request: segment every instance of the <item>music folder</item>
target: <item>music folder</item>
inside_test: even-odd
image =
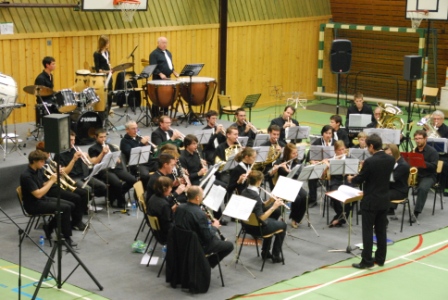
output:
[[[421,153],[417,153],[411,152],[407,153],[405,152],[401,152],[401,155],[405,161],[407,161],[410,166],[413,167],[422,168],[426,168],[426,165],[423,154]]]
[[[346,185],[341,185],[337,190],[331,191],[326,193],[326,195],[333,199],[337,200],[346,204],[357,201],[361,200],[363,196],[363,192],[359,190]]]
[[[279,176],[276,184],[272,192],[273,195],[282,199],[290,202],[294,202],[303,184],[303,182],[294,180],[295,179],[288,178],[284,176]]]

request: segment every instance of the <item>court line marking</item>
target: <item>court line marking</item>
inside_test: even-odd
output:
[[[448,269],[446,268],[444,268],[437,266],[425,263],[415,260],[406,258],[402,258],[405,260],[406,260],[416,263],[430,267],[436,269],[444,271],[447,271],[448,273]]]
[[[92,298],[87,298],[89,297],[82,296],[74,292],[72,292],[63,288],[59,289],[53,284],[50,284],[43,280],[42,285],[45,285],[53,289],[55,289],[59,291],[62,291],[72,296],[79,298],[79,299],[92,300]],[[24,278],[34,281],[32,284],[39,281],[39,279],[36,279],[27,275],[24,275],[22,272],[22,278]],[[12,270],[6,268],[2,268],[2,270],[6,270],[5,271],[13,274],[18,275],[19,273]],[[85,291],[92,293],[94,293],[87,290]],[[17,293],[18,293],[18,289],[16,288],[17,289]],[[103,296],[97,295],[101,297]]]
[[[323,284],[317,286],[308,290],[291,296],[286,298],[283,299],[285,300],[291,300],[315,291],[322,288],[329,286],[342,280],[344,280],[355,276],[373,269],[373,268],[369,269],[366,269],[354,272],[355,273],[350,274]],[[407,257],[432,248],[448,243],[448,239],[444,241],[440,242],[415,251],[397,257],[390,260],[386,261],[386,263],[390,263],[395,261],[398,260],[407,258]],[[375,266],[374,268],[379,268]]]

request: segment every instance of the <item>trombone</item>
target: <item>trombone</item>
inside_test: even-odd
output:
[[[71,185],[66,181],[64,179],[60,178],[60,187],[65,190],[69,189],[72,192],[77,188]],[[51,168],[51,166],[47,164],[46,163],[43,167],[44,170],[44,174],[49,180],[51,176],[56,174],[55,173]]]

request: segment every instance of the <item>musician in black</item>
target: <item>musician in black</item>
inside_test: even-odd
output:
[[[280,136],[281,130],[279,126],[274,124],[269,126],[268,131],[269,135],[269,139],[265,142],[260,145],[263,146],[270,146],[275,145],[276,147],[276,151],[280,151],[285,147],[286,143],[282,139],[281,141]]]
[[[199,185],[201,178],[207,173],[208,169],[206,166],[206,162],[201,159],[198,150],[197,152],[198,144],[198,138],[194,135],[190,134],[185,136],[184,140],[184,144],[185,150],[181,151],[180,159],[179,160],[182,167],[187,170],[190,181],[192,185]]]
[[[371,123],[370,123],[365,127],[370,128],[377,128],[379,124],[378,122],[381,118],[382,112],[382,108],[380,107],[376,107],[373,112],[374,118],[375,120]]]
[[[442,138],[448,139],[448,126],[444,122],[445,116],[443,112],[439,110],[435,110],[431,115],[430,122],[434,131]],[[445,187],[448,186],[448,153],[439,152],[439,160],[443,160],[443,166],[442,171],[440,175],[439,181],[441,186],[440,188],[445,191]],[[426,124],[422,128],[428,132],[429,128]],[[448,193],[444,192],[444,196],[448,196]]]
[[[358,136],[358,144],[354,146],[353,147],[353,148],[360,149],[366,149],[367,151],[367,146],[366,141],[367,135],[366,133],[362,131],[363,132],[358,133],[357,138]]]
[[[277,181],[279,176],[287,177],[293,169],[300,163],[298,159],[298,150],[296,145],[292,143],[288,143],[284,148],[283,155],[282,157],[277,159],[277,160],[267,173],[267,177],[272,191],[273,190]],[[291,220],[291,226],[296,229],[304,216],[306,211],[306,204],[307,192],[302,188],[301,188],[294,202],[292,202],[290,207],[291,209],[289,217]],[[299,172],[292,178],[297,179]]]
[[[150,65],[157,65],[153,73],[153,80],[169,80],[172,73],[175,77],[179,77],[179,74],[175,71],[173,62],[172,61],[172,56],[171,52],[167,49],[168,41],[166,37],[159,37],[157,40],[157,48],[150,53],[149,57],[149,61]],[[163,111],[159,113],[159,107],[153,104],[152,109],[152,116],[157,117],[161,114],[167,114],[168,108],[163,109]]]
[[[93,54],[95,71],[98,73],[104,73],[109,74],[111,71],[110,55],[109,48],[110,42],[108,36],[102,34],[98,40],[98,44],[97,49]],[[112,94],[108,94],[107,105],[106,111],[109,112],[112,102],[112,98],[113,100]],[[113,90],[113,81],[111,77],[108,83],[108,90],[111,91]],[[102,99],[104,101],[106,100]]]
[[[390,200],[402,200],[407,198],[409,190],[408,180],[410,172],[410,167],[408,163],[401,157],[400,152],[396,144],[387,144],[384,150],[386,154],[393,156],[396,162],[393,171],[393,182],[390,182],[390,188],[389,192]],[[399,204],[391,204],[388,214],[392,216],[391,219],[398,219],[395,215],[395,210]]]
[[[161,233],[159,237],[161,243],[166,243],[168,232],[174,225],[173,219],[173,215],[178,205],[177,203],[172,204],[167,198],[171,195],[173,184],[173,182],[170,178],[163,176],[158,177],[154,184],[154,194],[148,199],[147,204],[147,212],[149,215],[157,217],[159,222]]]
[[[242,108],[238,108],[235,113],[236,120],[237,121],[230,126],[235,127],[238,129],[238,136],[241,137],[245,137],[247,136],[249,138],[246,146],[252,147],[256,134],[256,130],[254,126],[249,122],[246,119],[246,111]]]
[[[32,214],[54,214],[57,209],[57,198],[48,197],[47,194],[49,190],[57,181],[57,174],[52,174],[48,181],[44,182],[44,174],[42,169],[45,164],[47,157],[45,153],[39,150],[34,151],[31,151],[28,157],[29,164],[26,170],[20,175],[20,185],[22,190],[23,204],[27,213]],[[62,234],[69,246],[73,247],[77,245],[71,239],[72,232],[70,217],[75,205],[70,202],[60,198],[60,204],[61,230]],[[57,218],[52,218],[48,225],[44,226],[45,235],[47,239],[51,239],[51,234],[56,226]]]
[[[256,202],[253,212],[262,224],[261,230],[263,235],[266,235],[278,231],[279,229],[283,229],[283,231],[275,234],[275,239],[271,254],[270,249],[272,241],[272,238],[263,239],[262,252],[262,258],[271,258],[274,263],[278,263],[282,261],[280,255],[284,238],[286,234],[286,223],[279,221],[275,218],[271,218],[273,213],[283,204],[282,199],[274,200],[272,198],[265,202],[261,199],[259,188],[263,180],[263,175],[260,171],[252,170],[247,179],[249,186],[242,192],[242,196],[256,200]],[[249,234],[260,235],[260,230],[258,226],[250,226],[243,223],[243,225]]]
[[[289,105],[287,106],[286,106],[281,116],[272,120],[271,121],[270,125],[276,125],[280,127],[281,129],[280,135],[279,139],[285,143],[286,143],[286,138],[285,134],[287,128],[292,127],[299,126],[299,122],[297,120],[293,119],[293,114],[294,114],[296,110],[293,106]],[[296,142],[301,142],[300,138],[299,140],[296,140]]]
[[[52,72],[56,69],[56,62],[54,58],[50,56],[43,57],[42,64],[44,69],[36,78],[34,83],[35,85],[44,86],[49,88],[53,90],[54,88],[54,80]],[[50,113],[58,113],[57,106],[53,94],[49,96],[36,97],[36,101],[38,104],[42,104],[41,99],[45,102]]]
[[[227,190],[228,195],[231,196],[236,190],[237,194],[241,194],[243,190],[247,187],[247,177],[249,174],[252,167],[255,162],[257,154],[253,148],[249,147],[245,147],[244,149],[235,156],[235,161],[239,164],[230,171],[230,178]]]
[[[72,179],[76,181],[77,188],[81,188],[84,184],[85,180],[89,174],[89,169],[91,165],[90,159],[87,154],[80,151],[74,150],[76,135],[71,129],[70,131],[70,139],[71,149],[67,151],[55,155],[55,161],[59,160],[62,167],[62,171],[69,175]],[[107,186],[103,182],[99,180],[94,177],[93,176],[85,187],[90,194],[93,188],[95,196],[106,196],[107,190]]]
[[[220,261],[221,260],[233,251],[233,243],[229,241],[222,241],[216,236],[217,230],[215,230],[221,226],[217,218],[212,222],[211,227],[209,227],[206,215],[200,208],[203,198],[203,191],[201,187],[193,186],[188,191],[188,202],[179,206],[174,213],[174,219],[176,226],[177,226],[183,229],[194,231],[197,235],[205,253],[217,253]],[[211,268],[214,268],[218,263],[215,255],[208,257]]]
[[[122,139],[120,143],[120,149],[125,158],[127,163],[131,162],[130,161],[130,157],[132,148],[148,146],[150,142],[150,136],[140,136],[138,133],[138,126],[135,121],[129,120],[125,125],[126,133]],[[136,166],[131,166],[130,169],[131,173],[139,176],[145,189],[149,179],[149,173],[154,172],[157,168],[157,160],[150,157],[148,162],[143,163],[138,165],[138,170]],[[152,148],[151,149],[151,155],[157,150]]]
[[[349,147],[349,140],[347,132],[345,128],[341,128],[342,121],[342,117],[338,115],[332,115],[330,118],[330,126],[334,129],[334,133],[333,137],[335,141],[340,140],[344,141],[345,147]]]
[[[172,130],[171,127],[172,122],[170,117],[164,115],[159,118],[159,127],[151,133],[151,140],[153,144],[160,146],[164,143],[167,142],[175,143],[178,148],[182,147],[182,143],[181,138],[184,136],[177,130]]]
[[[158,158],[158,163],[159,169],[151,175],[146,188],[146,201],[147,203],[151,196],[155,194],[154,187],[155,183],[159,177],[164,176],[169,178],[173,180],[173,186],[175,181],[177,186],[175,192],[174,190],[168,198],[167,198],[171,206],[177,201],[180,202],[186,202],[186,197],[184,193],[186,190],[186,185],[183,183],[179,183],[173,174],[173,171],[176,167],[176,159],[173,155],[166,153],[162,153]]]
[[[363,94],[359,92],[358,92],[354,94],[354,100],[353,105],[350,106],[347,110],[345,127],[348,131],[350,126],[349,121],[349,115],[352,114],[364,114],[371,115],[371,122],[375,122],[375,119],[371,106],[364,102],[363,98]],[[351,133],[349,135],[350,146],[354,145],[353,144],[352,141],[356,135]]]
[[[124,208],[126,203],[125,195],[133,186],[136,181],[136,178],[123,168],[121,160],[119,158],[115,167],[106,169],[100,171],[97,177],[107,184],[109,185],[109,200],[112,205],[115,200],[117,201],[116,206],[120,208]],[[119,150],[116,146],[106,143],[107,135],[107,130],[100,128],[95,131],[95,143],[90,147],[88,151],[91,161],[94,165],[102,162],[105,155],[110,152],[115,152]],[[103,163],[110,163],[107,161]]]
[[[203,153],[205,159],[209,165],[214,165],[214,154],[215,150],[219,144],[224,143],[226,139],[225,131],[222,125],[216,123],[218,119],[218,114],[215,110],[211,110],[205,115],[207,122],[207,126],[204,127],[203,130],[214,129],[214,134],[210,138],[207,144],[203,144]]]
[[[321,131],[322,138],[317,139],[311,144],[313,145],[324,146],[333,146],[334,144],[334,138],[333,140],[334,133],[334,129],[329,125],[324,125]],[[308,180],[309,194],[309,207],[313,207],[317,205],[317,187],[318,179],[310,179],[312,180]],[[314,164],[318,163],[318,161],[310,160],[310,152],[308,152],[307,156],[307,160],[311,163],[309,164]]]

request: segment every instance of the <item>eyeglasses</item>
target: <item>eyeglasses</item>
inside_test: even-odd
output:
[[[414,138],[415,141],[420,140],[424,140],[426,138]]]

